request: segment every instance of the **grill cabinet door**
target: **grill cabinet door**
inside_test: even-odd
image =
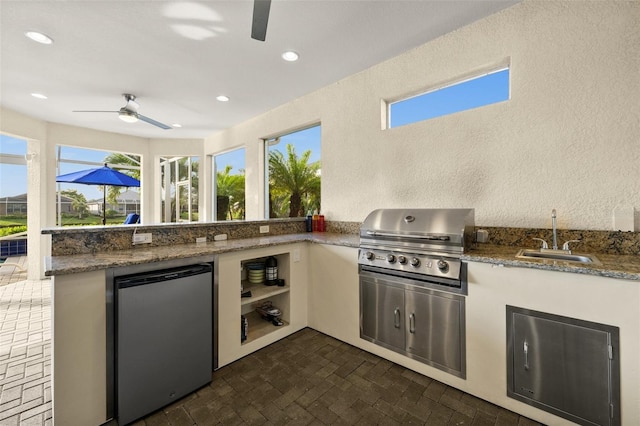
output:
[[[511,331],[513,335],[513,371],[511,388],[517,399],[523,399],[531,405],[535,405],[581,424],[605,425],[616,424],[616,420],[612,418],[612,373],[610,355],[611,335],[608,331],[594,329],[557,320],[517,313],[513,313]]]
[[[404,293],[404,289],[384,284],[374,278],[360,276],[360,293],[361,337],[380,343],[388,347],[404,350],[405,346]]]
[[[462,328],[464,320],[463,314],[464,308],[464,297],[442,293],[427,293],[407,290],[405,295],[406,301],[407,351],[412,354],[425,359],[430,364],[442,367],[446,371],[462,372],[463,335]]]

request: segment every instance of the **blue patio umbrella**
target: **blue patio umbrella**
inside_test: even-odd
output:
[[[103,167],[84,170],[62,175],[56,177],[56,182],[73,183],[91,185],[103,185],[103,225],[106,225],[106,186],[136,187],[140,187],[140,181],[134,178],[109,167],[105,164]]]

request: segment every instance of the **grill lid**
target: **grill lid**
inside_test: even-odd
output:
[[[432,250],[456,253],[462,253],[470,247],[474,240],[474,209],[378,209],[370,213],[361,225],[360,232],[360,243],[362,247],[412,248],[416,250],[425,251]]]

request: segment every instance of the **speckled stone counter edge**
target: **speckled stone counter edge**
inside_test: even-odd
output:
[[[211,254],[305,241],[316,243],[358,247],[360,222],[327,222],[327,233],[306,233],[303,218],[277,220],[138,226],[138,232],[153,232],[153,243],[132,247],[131,240],[134,227],[129,226],[69,228],[44,230],[43,234],[52,234],[52,258],[47,258],[46,275],[63,274],[184,257]],[[572,244],[573,251],[596,254],[600,259],[603,265],[587,265],[541,260],[515,260],[515,252],[520,248],[533,248],[539,245],[533,238],[542,238],[551,243],[551,229],[481,227],[475,228],[487,230],[489,235],[488,243],[478,244],[463,256],[463,260],[511,266],[577,273],[640,281],[640,234],[632,232],[576,230],[558,230],[558,244],[575,238],[582,241]],[[228,241],[213,242],[213,235],[228,234]],[[195,244],[195,238],[206,235],[208,243]],[[258,227],[269,224],[269,234],[261,234]]]
[[[230,252],[304,242],[350,247],[357,248],[359,243],[359,235],[350,234],[311,233],[303,233],[249,238],[221,241],[212,241],[204,243],[192,243],[170,246],[144,247],[140,246],[124,250],[116,250],[93,253],[88,253],[68,255],[58,255],[45,258],[45,276],[62,275],[162,261],[176,259],[189,258],[208,255],[213,256]]]
[[[560,248],[565,241],[574,240],[579,240],[579,242],[569,244],[572,251],[585,253],[593,253],[619,255],[640,255],[640,232],[582,230],[570,230],[558,229],[557,234],[557,243]],[[552,229],[481,227],[477,225],[476,229],[483,229],[488,231],[489,238],[486,244],[493,245],[523,248],[539,248],[541,243],[532,238],[542,238],[552,247]]]
[[[197,238],[205,237],[208,242],[214,241],[214,235],[226,234],[228,240],[269,237],[283,235],[305,233],[305,218],[299,218],[256,221],[249,221],[147,225],[138,225],[98,226],[76,228],[72,227],[43,229],[42,234],[51,234],[52,242],[52,256],[59,256],[127,250],[134,248],[132,241],[133,233],[152,233],[152,243],[136,246],[135,248],[145,247],[146,248],[195,243]],[[338,234],[358,234],[360,223],[354,222],[337,222],[327,221],[327,233]],[[260,233],[260,226],[269,225],[269,233]]]

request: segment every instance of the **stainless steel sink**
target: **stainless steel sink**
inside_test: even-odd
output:
[[[550,250],[546,251],[542,251],[538,249],[522,249],[516,254],[516,258],[525,259],[534,259],[549,260],[580,263],[598,265],[602,263],[594,256],[589,254],[569,253],[558,251],[554,251]]]

